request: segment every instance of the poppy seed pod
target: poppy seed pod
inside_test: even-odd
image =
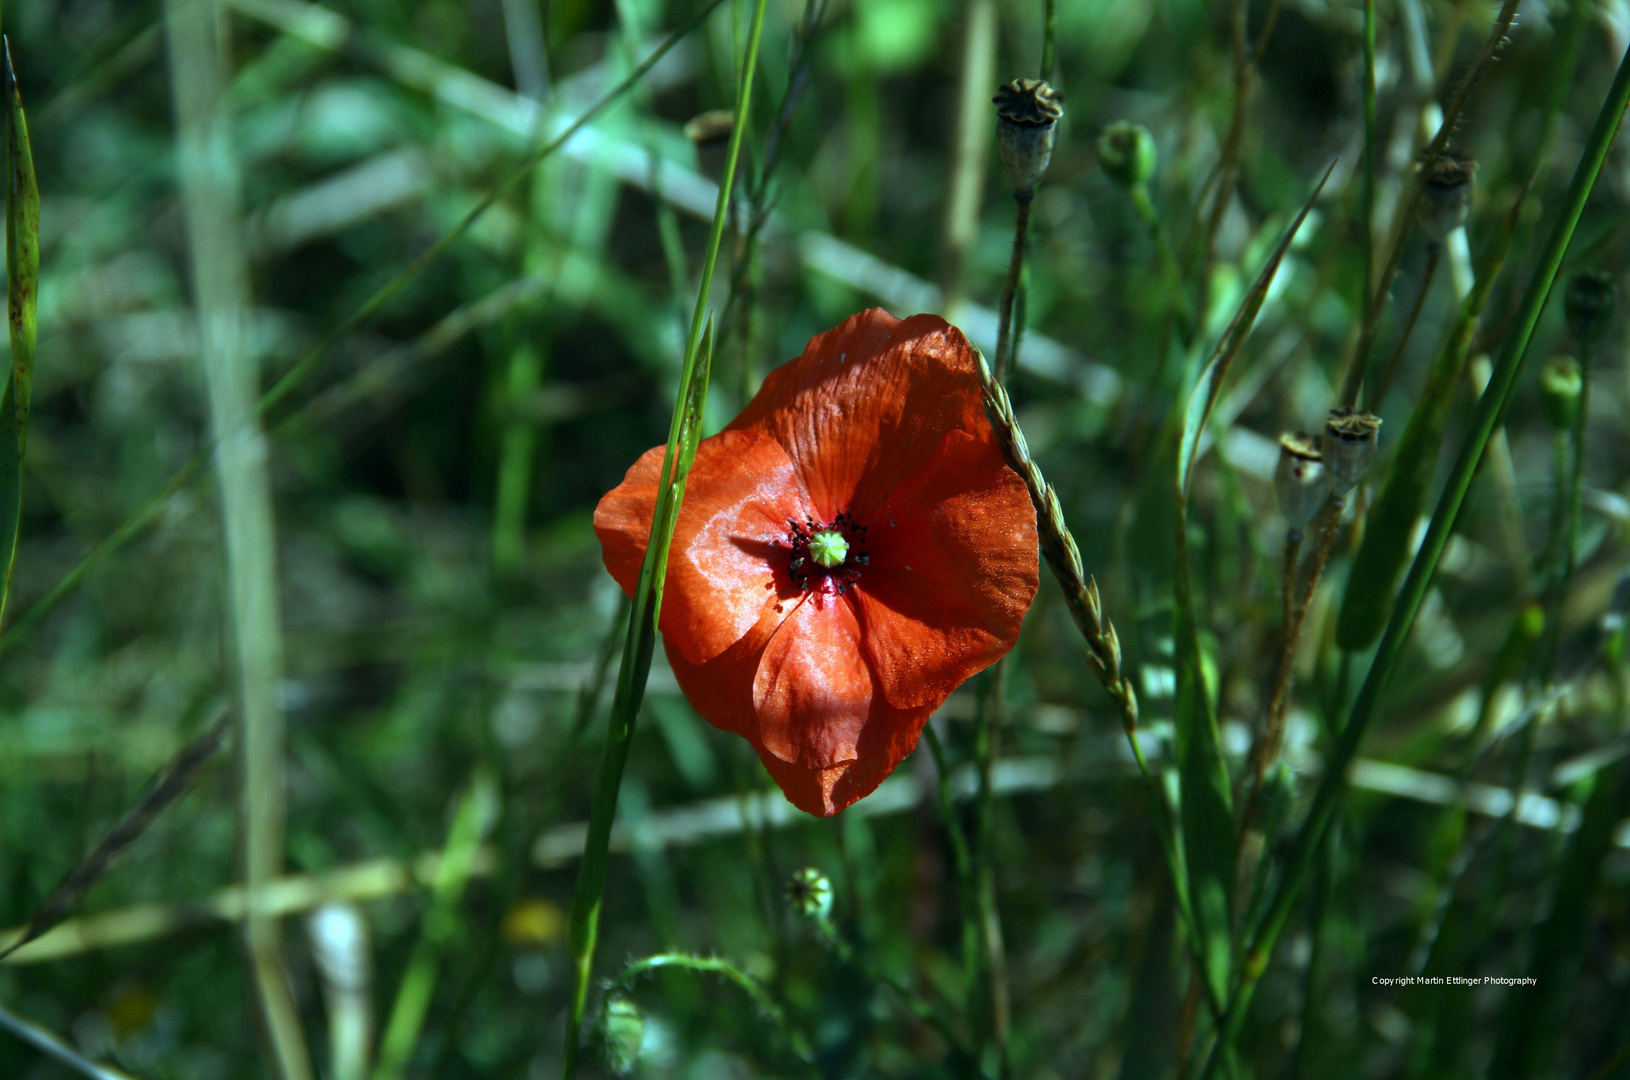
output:
[[[609,1071],[615,1075],[624,1076],[632,1073],[640,1055],[644,1040],[645,1028],[643,1017],[636,1003],[624,993],[612,993],[605,1000],[595,1032],[595,1041],[603,1061]]]
[[[1467,219],[1477,162],[1471,158],[1446,151],[1420,164],[1423,174],[1423,196],[1420,204],[1419,219],[1422,230],[1431,244],[1441,244],[1451,232]]]
[[[1062,97],[1046,81],[1020,78],[1001,86],[991,101],[998,107],[997,144],[999,156],[1014,179],[1016,196],[1025,202],[1032,196],[1034,187],[1048,167],[1054,144],[1057,122],[1062,114]]]
[[[1612,274],[1604,271],[1586,271],[1574,275],[1570,281],[1565,296],[1565,313],[1570,332],[1580,344],[1595,344],[1605,336],[1611,324],[1616,304],[1616,286]]]
[[[1120,120],[1108,126],[1100,136],[1096,148],[1099,162],[1105,173],[1122,186],[1128,188],[1147,183],[1154,175],[1157,162],[1157,154],[1153,136],[1143,126]]]
[[[1329,411],[1323,442],[1323,462],[1330,476],[1332,495],[1342,498],[1362,480],[1376,458],[1380,419],[1372,414],[1345,407]]]
[[[831,881],[824,873],[813,867],[806,867],[794,872],[789,878],[785,887],[785,896],[790,907],[796,915],[811,922],[824,923],[830,918],[834,901],[834,891]]]
[[[1280,441],[1281,452],[1274,479],[1275,493],[1292,539],[1299,539],[1303,528],[1329,499],[1330,486],[1317,440],[1303,431],[1282,435]]]
[[[1560,431],[1571,431],[1577,421],[1583,386],[1581,367],[1573,357],[1557,356],[1549,360],[1542,369],[1540,379],[1543,406],[1547,420]]]

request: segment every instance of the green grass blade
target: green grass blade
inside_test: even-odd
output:
[[[1193,943],[1206,976],[1208,995],[1215,1003],[1223,1000],[1227,991],[1231,953],[1232,901],[1236,855],[1230,780],[1221,752],[1216,717],[1207,691],[1189,569],[1186,502],[1199,442],[1229,368],[1251,330],[1284,256],[1331,173],[1329,168],[1259,274],[1192,391],[1184,417],[1176,479],[1176,560],[1174,584],[1177,684],[1175,723],[1181,794],[1178,818],[1197,940]]]
[[[20,522],[22,491],[22,461],[26,440],[37,329],[36,316],[40,258],[39,241],[39,196],[26,121],[7,40],[2,38],[4,50],[7,115],[7,163],[6,250],[8,281],[8,319],[12,358],[11,378],[0,402],[0,557],[4,562],[3,578],[0,582],[0,617],[4,614],[15,558]]]
[[[1533,943],[1529,967],[1521,973],[1536,978],[1544,993],[1509,991],[1498,1028],[1501,1038],[1490,1075],[1498,1080],[1545,1076],[1568,1025],[1568,1010],[1591,922],[1590,911],[1602,882],[1603,864],[1613,848],[1615,827],[1630,810],[1630,767],[1621,763],[1598,771],[1579,826],[1572,837],[1554,884],[1551,911]]]
[[[1181,499],[1185,502],[1201,437],[1229,369],[1252,328],[1283,258],[1316,201],[1335,166],[1333,161],[1260,272],[1213,352],[1190,395],[1186,408],[1179,453],[1178,472]]]
[[[660,474],[662,481],[654,510],[652,528],[633,599],[633,607],[613,702],[608,736],[572,906],[568,943],[577,971],[567,1027],[562,1077],[570,1078],[575,1071],[597,937],[611,830],[622,776],[649,673],[657,633],[669,547],[701,430],[713,353],[712,320],[705,321],[710,290],[727,221],[743,139],[749,120],[752,93],[768,0],[757,0],[742,66],[733,124],[679,383],[678,396]]]
[[[1464,302],[1450,339],[1436,359],[1394,455],[1392,468],[1367,520],[1364,535],[1350,572],[1337,623],[1336,643],[1346,651],[1366,648],[1379,636],[1388,614],[1397,580],[1409,553],[1408,542],[1421,512],[1436,465],[1450,410],[1483,309],[1511,245],[1525,199],[1517,199],[1477,272],[1476,284]]]
[[[440,955],[456,929],[457,909],[469,881],[479,849],[498,816],[499,796],[497,777],[486,769],[479,769],[457,804],[432,886],[431,903],[398,990],[380,1046],[379,1058],[373,1074],[374,1080],[394,1080],[401,1077],[417,1043],[435,988]]]
[[[1311,869],[1317,849],[1344,790],[1346,774],[1375,714],[1427,591],[1484,452],[1504,412],[1571,239],[1611,147],[1630,98],[1630,53],[1627,49],[1575,171],[1560,214],[1549,235],[1535,273],[1523,295],[1490,380],[1419,548],[1336,749],[1327,763],[1308,816],[1294,844],[1288,867],[1262,924],[1256,929],[1243,962],[1241,981],[1230,1002],[1218,1039],[1204,1075],[1211,1076],[1241,1028],[1256,984]]]

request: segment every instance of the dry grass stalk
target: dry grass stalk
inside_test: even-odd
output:
[[[1070,611],[1087,644],[1090,667],[1118,707],[1129,738],[1138,726],[1138,706],[1135,691],[1122,670],[1120,645],[1113,625],[1103,614],[1097,583],[1085,574],[1079,550],[1067,526],[1056,494],[1030,455],[1023,433],[1017,424],[1008,395],[981,355],[978,366],[995,439],[1009,466],[1024,480],[1037,512],[1041,551],[1064,593]]]

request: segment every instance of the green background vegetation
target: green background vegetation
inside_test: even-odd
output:
[[[236,737],[93,887],[65,925],[0,963],[0,1006],[135,1076],[184,1080],[276,1075],[231,887],[257,842],[283,852],[281,964],[315,1075],[352,1080],[330,1044],[343,1010],[307,919],[326,902],[351,902],[367,929],[360,1007],[384,1038],[384,1076],[556,1077],[574,973],[565,935],[626,615],[590,528],[593,505],[669,429],[725,148],[685,137],[693,116],[733,106],[754,4],[730,0],[363,319],[356,313],[701,6],[681,0],[229,0],[221,56],[189,51],[172,22],[193,0],[12,0],[4,12],[41,190],[39,327],[18,550],[0,645],[0,925],[22,926],[179,750],[237,707],[243,630],[264,632],[282,667],[261,705],[283,723],[284,751],[248,759]],[[1468,97],[1450,144],[1479,161],[1471,216],[1438,260],[1397,220],[1441,107],[1484,52],[1496,11],[1478,0],[1378,0],[1369,68],[1359,0],[1057,0],[1052,81],[1066,96],[1054,160],[1034,200],[1013,404],[1117,629],[1155,775],[1190,795],[1181,822],[1191,882],[1234,857],[1177,745],[1204,734],[1207,701],[1236,807],[1281,647],[1283,525],[1271,485],[1281,431],[1322,427],[1395,233],[1402,259],[1371,352],[1400,366],[1383,400],[1380,459],[1338,530],[1297,651],[1284,766],[1267,774],[1266,891],[1277,888],[1375,644],[1337,634],[1341,605],[1391,597],[1395,582],[1349,575],[1381,489],[1407,465],[1421,492],[1386,522],[1408,564],[1550,238],[1572,236],[1560,279],[1322,842],[1219,1076],[1630,1077],[1630,745],[1622,645],[1630,546],[1630,386],[1622,318],[1588,350],[1565,322],[1561,294],[1575,271],[1621,269],[1630,158],[1611,152],[1576,228],[1556,224],[1630,33],[1624,0],[1530,0]],[[1246,933],[1224,925],[1218,954],[1188,939],[1152,805],[1059,590],[1047,579],[1006,672],[988,843],[974,812],[976,680],[936,718],[963,827],[992,867],[1010,1031],[1003,1040],[987,959],[967,963],[968,900],[936,796],[934,760],[918,752],[879,793],[831,821],[792,812],[746,745],[695,716],[658,653],[621,789],[600,927],[596,980],[658,951],[721,957],[741,979],[663,970],[629,981],[645,1024],[638,1076],[1159,1077],[1197,1074],[1213,1043],[1197,952],[1237,980]],[[940,310],[992,355],[1016,209],[991,144],[995,85],[1042,69],[1043,0],[831,0],[809,30],[803,0],[771,0],[738,182],[739,223],[768,209],[761,237],[727,229],[711,296],[718,327],[704,429],[724,424],[766,370],[857,309]],[[241,357],[265,387],[302,372],[267,413],[266,481],[201,460],[225,407],[203,359],[195,273],[243,266]],[[1190,387],[1331,160],[1335,168],[1287,253],[1205,424],[1185,516],[1196,642],[1174,633],[1175,453]],[[1117,119],[1151,130],[1160,166],[1137,199],[1099,168],[1094,142]],[[1554,429],[1540,400],[1541,362],[1568,351],[1594,371],[1585,424]],[[1491,281],[1467,365],[1428,379],[1474,278]],[[780,896],[787,874],[808,864],[834,883],[831,924],[800,921]],[[187,170],[175,102],[188,91],[217,111],[216,154]],[[1374,977],[1537,975],[1537,989],[1378,988]],[[0,1075],[44,1080],[74,1071],[0,1033]],[[260,558],[278,606],[248,619],[231,604]],[[252,789],[286,793],[286,818],[247,827],[238,807]],[[253,545],[255,493],[271,497],[276,545]],[[1438,417],[1439,433],[1394,453],[1416,410]],[[1572,455],[1583,446],[1582,513],[1569,529]],[[1365,145],[1374,164],[1374,217],[1366,213]]]

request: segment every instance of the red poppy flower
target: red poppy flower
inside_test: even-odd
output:
[[[791,802],[814,815],[830,816],[871,792],[915,746],[924,723],[955,687],[1009,651],[1038,586],[1037,521],[1023,482],[1004,464],[983,409],[974,353],[959,331],[931,314],[901,320],[874,308],[811,340],[801,356],[769,374],[757,396],[726,430],[700,443],[673,536],[660,621],[666,652],[682,690],[704,719],[748,739]],[[632,595],[648,539],[664,447],[647,451],[597,507],[595,525],[608,571]]]

